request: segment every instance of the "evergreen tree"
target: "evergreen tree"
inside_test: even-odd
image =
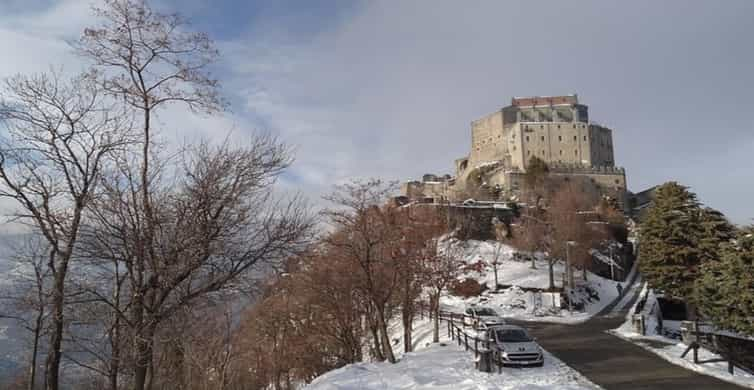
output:
[[[735,228],[720,211],[705,206],[700,212],[700,226],[702,230],[702,236],[699,242],[700,255],[702,256],[702,262],[717,260],[722,256],[721,250],[723,246],[735,238],[736,230]]]
[[[754,336],[754,233],[754,228],[749,228],[741,232],[735,243],[724,244],[721,250],[721,258],[706,262],[702,268],[702,274],[696,283],[696,300],[699,306],[700,312],[721,328],[735,331]]]
[[[699,272],[699,265],[703,258],[700,252],[699,244],[704,232],[699,222],[701,210],[695,194],[689,191],[688,188],[675,182],[668,182],[657,188],[655,201],[640,228],[640,251],[639,258],[641,271],[651,287],[661,290],[671,297],[689,300],[693,297],[693,286]]]

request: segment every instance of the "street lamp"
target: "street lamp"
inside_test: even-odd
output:
[[[573,288],[574,282],[573,275],[570,258],[570,247],[578,244],[573,241],[566,241],[566,273],[568,281],[568,292],[569,312],[572,312],[573,306]]]
[[[615,277],[614,268],[615,262],[613,258],[613,247],[611,243],[609,246],[610,260],[611,274],[611,278],[614,282],[615,281]]]

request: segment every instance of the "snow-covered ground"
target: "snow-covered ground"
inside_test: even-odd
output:
[[[401,354],[403,348],[400,343],[395,343],[396,354],[401,356],[399,363],[362,363],[352,364],[327,373],[317,378],[304,389],[311,390],[359,390],[392,389],[474,390],[485,389],[600,389],[598,387],[546,351],[544,367],[524,368],[503,368],[502,374],[478,372],[475,368],[473,352],[467,351],[448,340],[445,328],[441,326],[441,344],[430,344],[432,336],[432,324],[427,320],[416,322],[414,329],[414,338],[415,352]],[[400,327],[394,327],[392,340],[400,339]]]
[[[536,256],[534,269],[530,260],[515,256],[516,250],[509,246],[492,241],[469,241],[462,242],[464,262],[471,268],[480,264],[479,271],[472,269],[464,273],[460,278],[474,278],[481,284],[486,284],[490,289],[478,297],[465,298],[449,295],[442,297],[441,303],[444,310],[462,312],[469,305],[485,305],[493,308],[504,317],[522,320],[564,323],[579,323],[587,320],[604,308],[618,297],[617,282],[587,272],[587,281],[581,280],[581,271],[575,269],[576,283],[581,286],[575,291],[575,302],[583,302],[584,311],[574,311],[553,307],[552,297],[540,295],[531,289],[547,289],[549,285],[549,270],[548,261],[541,256]],[[565,268],[561,261],[553,265],[555,287],[561,287]],[[496,292],[492,290],[494,283],[494,273],[492,265],[496,257],[498,261],[498,284],[512,287]]]
[[[626,316],[626,321],[617,328],[609,332],[656,354],[669,362],[691,370],[742,386],[754,389],[754,376],[740,369],[735,369],[733,376],[727,372],[727,362],[709,362],[701,364],[694,364],[692,351],[682,358],[681,356],[688,346],[682,342],[657,333],[654,317],[649,312],[655,301],[654,295],[650,290],[645,307],[646,316],[649,320],[646,325],[647,335],[636,333],[631,323],[631,318],[639,301],[629,310]],[[698,353],[699,360],[704,361],[720,359],[720,356],[704,348],[699,348]],[[663,321],[663,326],[678,327],[671,321]],[[648,290],[645,283],[641,293],[642,297]]]

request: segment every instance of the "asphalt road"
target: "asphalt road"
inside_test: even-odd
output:
[[[684,389],[706,389],[711,390],[742,389],[742,387],[685,369],[667,362],[658,356],[638,346],[605,332],[607,330],[616,328],[625,320],[625,311],[604,315],[599,315],[583,324],[575,325],[567,325],[536,323],[522,323],[544,348],[593,382],[608,390],[619,389],[659,389],[663,390]]]

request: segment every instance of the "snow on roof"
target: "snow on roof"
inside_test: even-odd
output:
[[[622,267],[611,258],[593,249],[588,252],[593,256],[593,257],[602,262],[609,265],[616,267],[621,270],[623,270],[623,267]]]

